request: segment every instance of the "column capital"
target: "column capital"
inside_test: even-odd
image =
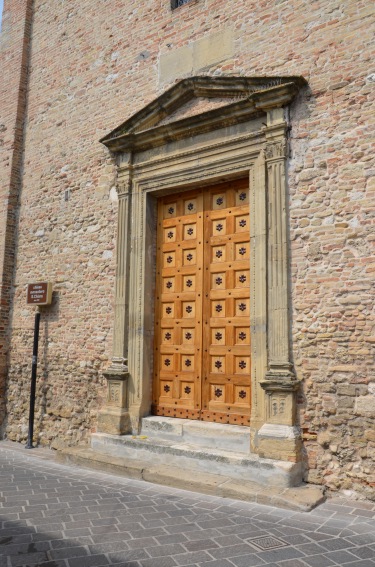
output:
[[[264,150],[264,155],[266,162],[275,160],[286,159],[287,155],[287,141],[285,137],[280,138],[282,139],[276,140],[269,140],[266,144]]]

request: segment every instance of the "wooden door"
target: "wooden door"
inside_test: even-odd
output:
[[[158,208],[157,269],[156,291],[153,414],[245,425],[250,423],[250,337],[249,300],[249,207],[248,184],[243,180],[160,199]]]

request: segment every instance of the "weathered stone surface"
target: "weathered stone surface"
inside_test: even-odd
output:
[[[214,3],[192,2],[171,13],[170,2],[123,3],[110,12],[104,3],[81,1],[47,3],[21,0],[6,2],[0,39],[0,64],[5,81],[0,81],[0,272],[1,276],[0,329],[0,412],[3,419],[7,401],[6,436],[23,442],[26,437],[32,342],[33,309],[25,306],[25,284],[42,277],[55,283],[53,306],[42,313],[39,358],[35,434],[43,445],[86,443],[97,426],[97,412],[104,405],[105,385],[103,375],[112,353],[115,267],[115,234],[118,211],[114,158],[97,140],[183,77],[194,74],[201,58],[205,74],[249,76],[301,75],[309,79],[309,87],[300,94],[290,111],[290,148],[287,167],[290,246],[290,278],[292,347],[297,377],[304,383],[298,406],[308,480],[337,489],[342,488],[374,494],[373,430],[374,426],[373,380],[374,314],[373,310],[375,165],[374,160],[374,83],[367,51],[373,39],[374,11],[370,2],[343,0],[336,6],[327,0],[306,4],[292,0],[275,3],[272,10],[248,0],[237,3],[218,0]],[[220,44],[210,51],[210,37],[225,37],[226,32],[233,34],[220,55]],[[32,3],[34,7],[31,51],[28,47]],[[17,247],[14,239],[17,217],[19,221]],[[26,122],[24,93],[28,93]],[[27,144],[22,149],[22,131]]]
[[[200,471],[199,475],[192,475],[192,471],[168,465],[150,466],[149,461],[145,461],[118,457],[103,454],[87,448],[75,447],[57,451],[56,458],[58,462],[73,464],[113,473],[131,478],[143,479],[153,483],[182,488],[206,494],[211,494],[223,497],[256,502],[277,506],[293,510],[308,511],[324,501],[324,491],[319,487],[303,485],[292,488],[278,488],[270,486],[266,488],[256,483],[243,480],[235,480],[229,477]]]

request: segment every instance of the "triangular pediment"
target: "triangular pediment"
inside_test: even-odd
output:
[[[260,114],[268,109],[288,105],[301,87],[307,84],[303,77],[194,77],[180,81],[100,140],[104,144],[114,151],[140,149],[157,146],[173,139],[179,139],[199,131],[208,131],[225,125],[246,120],[252,115]]]

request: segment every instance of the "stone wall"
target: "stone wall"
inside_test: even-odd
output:
[[[373,425],[375,399],[373,345],[374,337],[373,287],[375,262],[373,253],[374,171],[374,11],[368,1],[296,0],[254,1],[228,2],[224,0],[195,0],[171,12],[169,0],[112,2],[104,0],[72,2],[35,0],[23,183],[21,199],[8,395],[8,438],[25,440],[32,337],[33,310],[25,306],[26,282],[42,279],[54,281],[54,305],[42,314],[37,410],[37,425],[41,442],[55,446],[86,441],[96,425],[97,409],[103,405],[104,387],[102,372],[111,356],[113,316],[114,248],[117,209],[114,160],[98,140],[178,80],[189,75],[303,75],[310,84],[292,106],[291,153],[289,163],[292,319],[293,349],[297,377],[305,380],[299,403],[308,481],[325,484],[334,489],[351,489],[373,496],[375,439]],[[9,2],[4,9],[15,26],[11,12],[18,2]]]
[[[26,106],[26,94],[28,75],[28,60],[29,54],[32,12],[30,0],[16,0],[12,2],[5,0],[2,28],[0,35],[0,67],[2,80],[0,82],[0,431],[2,428],[6,412],[5,405],[5,397],[9,340],[9,329],[12,294],[12,283],[16,243],[18,202],[21,183],[23,140]]]

